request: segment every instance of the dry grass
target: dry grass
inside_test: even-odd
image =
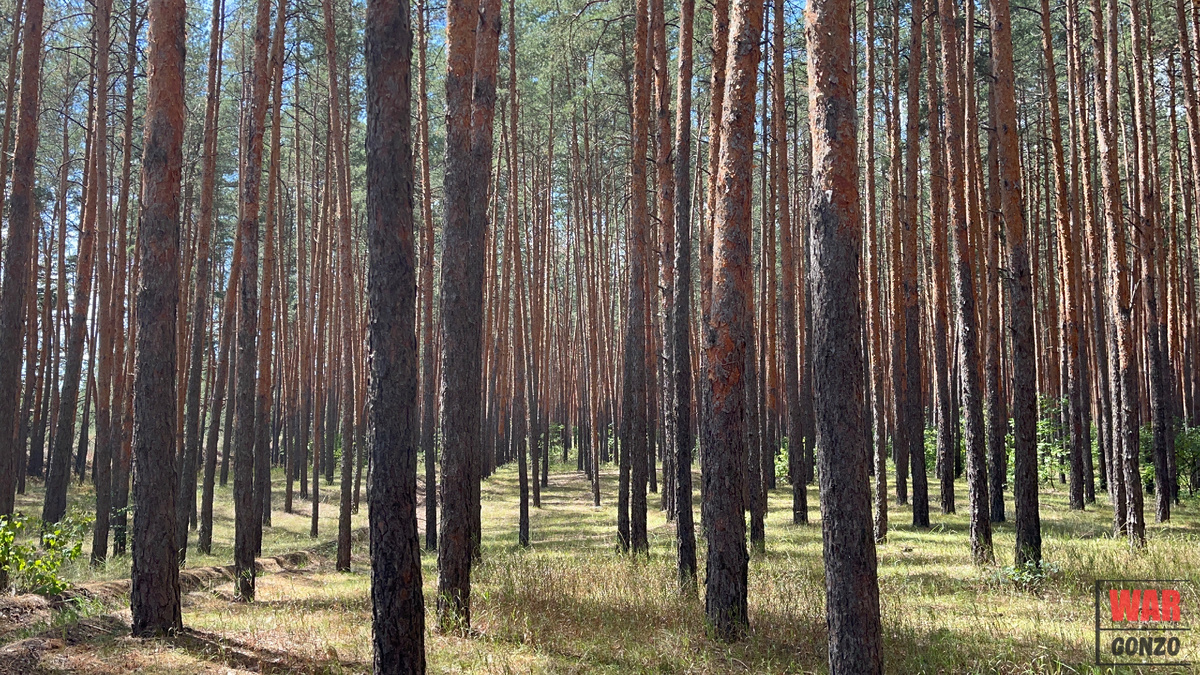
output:
[[[783,489],[771,494],[765,553],[753,554],[750,565],[751,632],[747,640],[728,646],[707,637],[701,598],[681,596],[675,587],[674,529],[654,507],[649,516],[651,555],[635,560],[615,553],[615,471],[604,475],[604,507],[592,508],[586,482],[569,467],[556,465],[532,519],[532,547],[525,551],[516,546],[517,491],[515,470],[503,469],[483,485],[484,559],[473,575],[474,634],[468,637],[426,632],[430,672],[547,673],[790,673],[826,671],[820,519],[815,489],[809,495],[811,526],[790,525],[790,493]],[[1018,588],[1001,569],[1012,562],[1014,539],[1011,523],[996,527],[997,566],[977,567],[970,562],[965,514],[936,514],[937,486],[931,484],[934,528],[914,531],[909,508],[891,505],[891,536],[878,548],[886,669],[895,673],[1092,672],[1092,583],[1095,578],[1200,578],[1200,500],[1187,499],[1167,525],[1149,525],[1149,549],[1136,555],[1110,536],[1110,513],[1103,499],[1083,513],[1068,511],[1064,490],[1045,487],[1041,494],[1044,552],[1053,573],[1032,588]],[[327,563],[259,578],[258,603],[231,603],[228,584],[185,596],[184,624],[273,663],[277,672],[368,672],[371,652],[366,543],[359,541],[352,573],[335,573]],[[222,657],[177,643],[147,643],[109,635],[88,656],[94,665],[74,667],[60,652],[58,672],[121,672],[120,662],[156,672],[207,672]],[[316,546],[308,536],[308,504],[296,516],[278,513],[264,541],[264,556]],[[231,557],[232,513],[229,489],[219,491],[213,557],[190,556],[188,566],[226,564]],[[128,560],[117,560],[98,570],[80,564],[69,571],[77,581],[126,575]],[[427,618],[434,616],[436,556],[426,553],[423,563]],[[322,504],[322,542],[336,534],[336,503]],[[41,496],[36,488],[18,506],[32,512]],[[82,617],[119,609],[117,604],[80,611]],[[958,500],[965,508],[966,486],[958,482]],[[85,504],[91,497],[81,489],[72,498]],[[365,526],[365,510],[355,516],[355,527]],[[321,485],[329,498],[337,492]]]

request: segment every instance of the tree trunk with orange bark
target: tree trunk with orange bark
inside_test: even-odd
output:
[[[861,342],[843,337],[858,334],[862,326],[860,287],[861,213],[858,176],[854,82],[850,76],[852,3],[847,0],[811,0],[804,11],[809,55],[809,123],[813,146],[812,191],[809,206],[811,236],[813,394],[818,453],[824,554],[829,663],[832,672],[881,673],[883,669],[876,557],[869,495],[863,386],[864,363]]]
[[[18,112],[17,135],[13,165],[13,174],[2,288],[0,292],[0,392],[0,428],[11,432],[0,436],[0,517],[13,514],[17,473],[23,468],[17,465],[18,451],[13,434],[18,413],[21,355],[20,346],[26,323],[25,308],[27,299],[29,278],[28,267],[35,231],[36,207],[33,195],[38,137],[38,118],[39,76],[42,52],[44,1],[29,0],[24,23],[21,30],[23,51],[21,67],[22,83]],[[6,588],[8,579],[7,569],[0,572],[0,588]]]
[[[752,176],[757,78],[764,13],[762,0],[734,0],[731,10],[725,103],[721,121],[720,147],[713,218],[713,270],[711,307],[704,341],[708,359],[707,384],[711,401],[710,444],[706,459],[703,499],[707,502],[708,568],[706,583],[706,616],[721,640],[739,639],[748,629],[747,588],[748,560],[743,504],[743,477],[747,460],[746,408],[750,405],[742,379],[748,342],[753,339],[751,300],[753,291],[751,254]]]

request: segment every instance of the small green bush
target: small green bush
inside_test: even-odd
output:
[[[1027,564],[997,568],[993,573],[993,581],[1000,585],[1011,584],[1021,590],[1032,592],[1036,591],[1047,581],[1061,578],[1062,574],[1061,567],[1053,562],[1044,561],[1040,564]]]
[[[63,565],[78,558],[82,552],[82,542],[91,525],[92,518],[71,514],[42,533],[39,545],[18,542],[19,535],[27,529],[29,522],[22,516],[0,517],[0,567],[9,574],[11,583],[18,591],[47,595],[57,595],[68,589],[71,584],[59,573]]]

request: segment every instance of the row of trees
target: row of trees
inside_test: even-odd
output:
[[[0,428],[0,516],[11,514],[28,477],[45,477],[44,524],[64,518],[73,474],[96,485],[93,561],[125,553],[131,505],[134,543],[134,632],[151,635],[180,625],[176,572],[196,527],[199,551],[212,552],[215,491],[233,467],[238,597],[254,599],[254,561],[275,507],[270,470],[285,472],[284,512],[308,506],[317,537],[322,483],[339,478],[337,567],[350,569],[351,517],[368,485],[378,670],[423,668],[417,461],[424,454],[425,548],[438,551],[438,624],[447,630],[470,627],[470,568],[480,556],[480,480],[515,461],[521,487],[518,542],[531,543],[529,515],[549,480],[554,445],[589,478],[594,504],[615,503],[619,549],[645,553],[650,492],[675,523],[681,589],[697,585],[691,468],[699,450],[706,612],[718,636],[734,640],[746,631],[748,547],[765,545],[766,498],[785,452],[795,524],[809,521],[808,485],[819,479],[833,670],[879,667],[875,542],[887,537],[889,500],[912,506],[913,527],[930,526],[928,475],[938,481],[942,513],[956,511],[955,478],[966,472],[971,554],[982,565],[995,560],[991,532],[1013,490],[1017,564],[1040,564],[1038,421],[1059,428],[1049,462],[1067,467],[1071,507],[1082,509],[1107,489],[1116,533],[1144,546],[1141,428],[1148,427],[1157,520],[1168,520],[1183,470],[1173,444],[1180,425],[1198,422],[1195,208],[1200,204],[1200,124],[1194,83],[1200,11],[1190,4],[1073,2],[1011,14],[1006,0],[891,4],[809,1],[801,23],[784,1],[662,2],[550,4],[455,0],[442,9],[397,1],[215,4],[189,32],[183,2],[52,4],[49,30],[42,0],[19,0],[13,5],[0,172],[9,178],[0,312]],[[618,493],[601,495],[602,468],[617,463]],[[711,19],[711,41],[696,46],[695,22]],[[926,467],[926,427],[935,428],[935,466]]]

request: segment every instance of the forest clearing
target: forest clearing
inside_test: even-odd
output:
[[[469,637],[426,633],[430,672],[531,673],[794,673],[823,671],[825,635],[819,513],[807,527],[790,525],[790,494],[771,492],[766,551],[752,555],[749,570],[750,634],[744,642],[727,645],[707,634],[700,604],[676,593],[672,526],[657,512],[648,519],[650,554],[642,559],[614,556],[615,513],[591,506],[584,477],[556,462],[531,521],[531,547],[518,547],[513,535],[519,509],[516,471],[505,469],[484,481],[483,563],[477,571],[474,633]],[[1053,562],[1044,578],[1022,581],[1002,558],[996,567],[976,568],[962,543],[968,523],[964,516],[941,517],[930,531],[896,526],[879,550],[883,632],[889,672],[983,673],[1092,672],[1092,581],[1096,578],[1195,578],[1200,572],[1200,549],[1188,543],[1200,536],[1199,500],[1188,498],[1170,523],[1149,526],[1147,551],[1134,555],[1112,533],[1103,510],[1070,511],[1063,485],[1042,486],[1044,553]],[[365,673],[371,670],[368,552],[365,537],[355,537],[350,573],[333,570],[334,543],[309,539],[307,514],[300,509],[291,516],[280,514],[264,538],[264,558],[302,551],[306,554],[265,567],[255,604],[233,602],[234,586],[228,577],[217,577],[183,594],[183,623],[197,635],[146,642],[129,639],[128,587],[85,598],[57,610],[10,621],[22,595],[0,601],[0,673],[237,673]],[[233,512],[223,507],[215,513],[213,555],[190,558],[186,569],[225,565],[232,553]],[[127,559],[96,569],[80,559],[63,573],[82,589],[100,581],[127,578]],[[428,613],[434,613],[436,559],[428,552],[422,559]],[[995,535],[999,550],[1011,549],[1012,528],[999,525]],[[604,488],[616,488],[615,471],[602,474]]]

